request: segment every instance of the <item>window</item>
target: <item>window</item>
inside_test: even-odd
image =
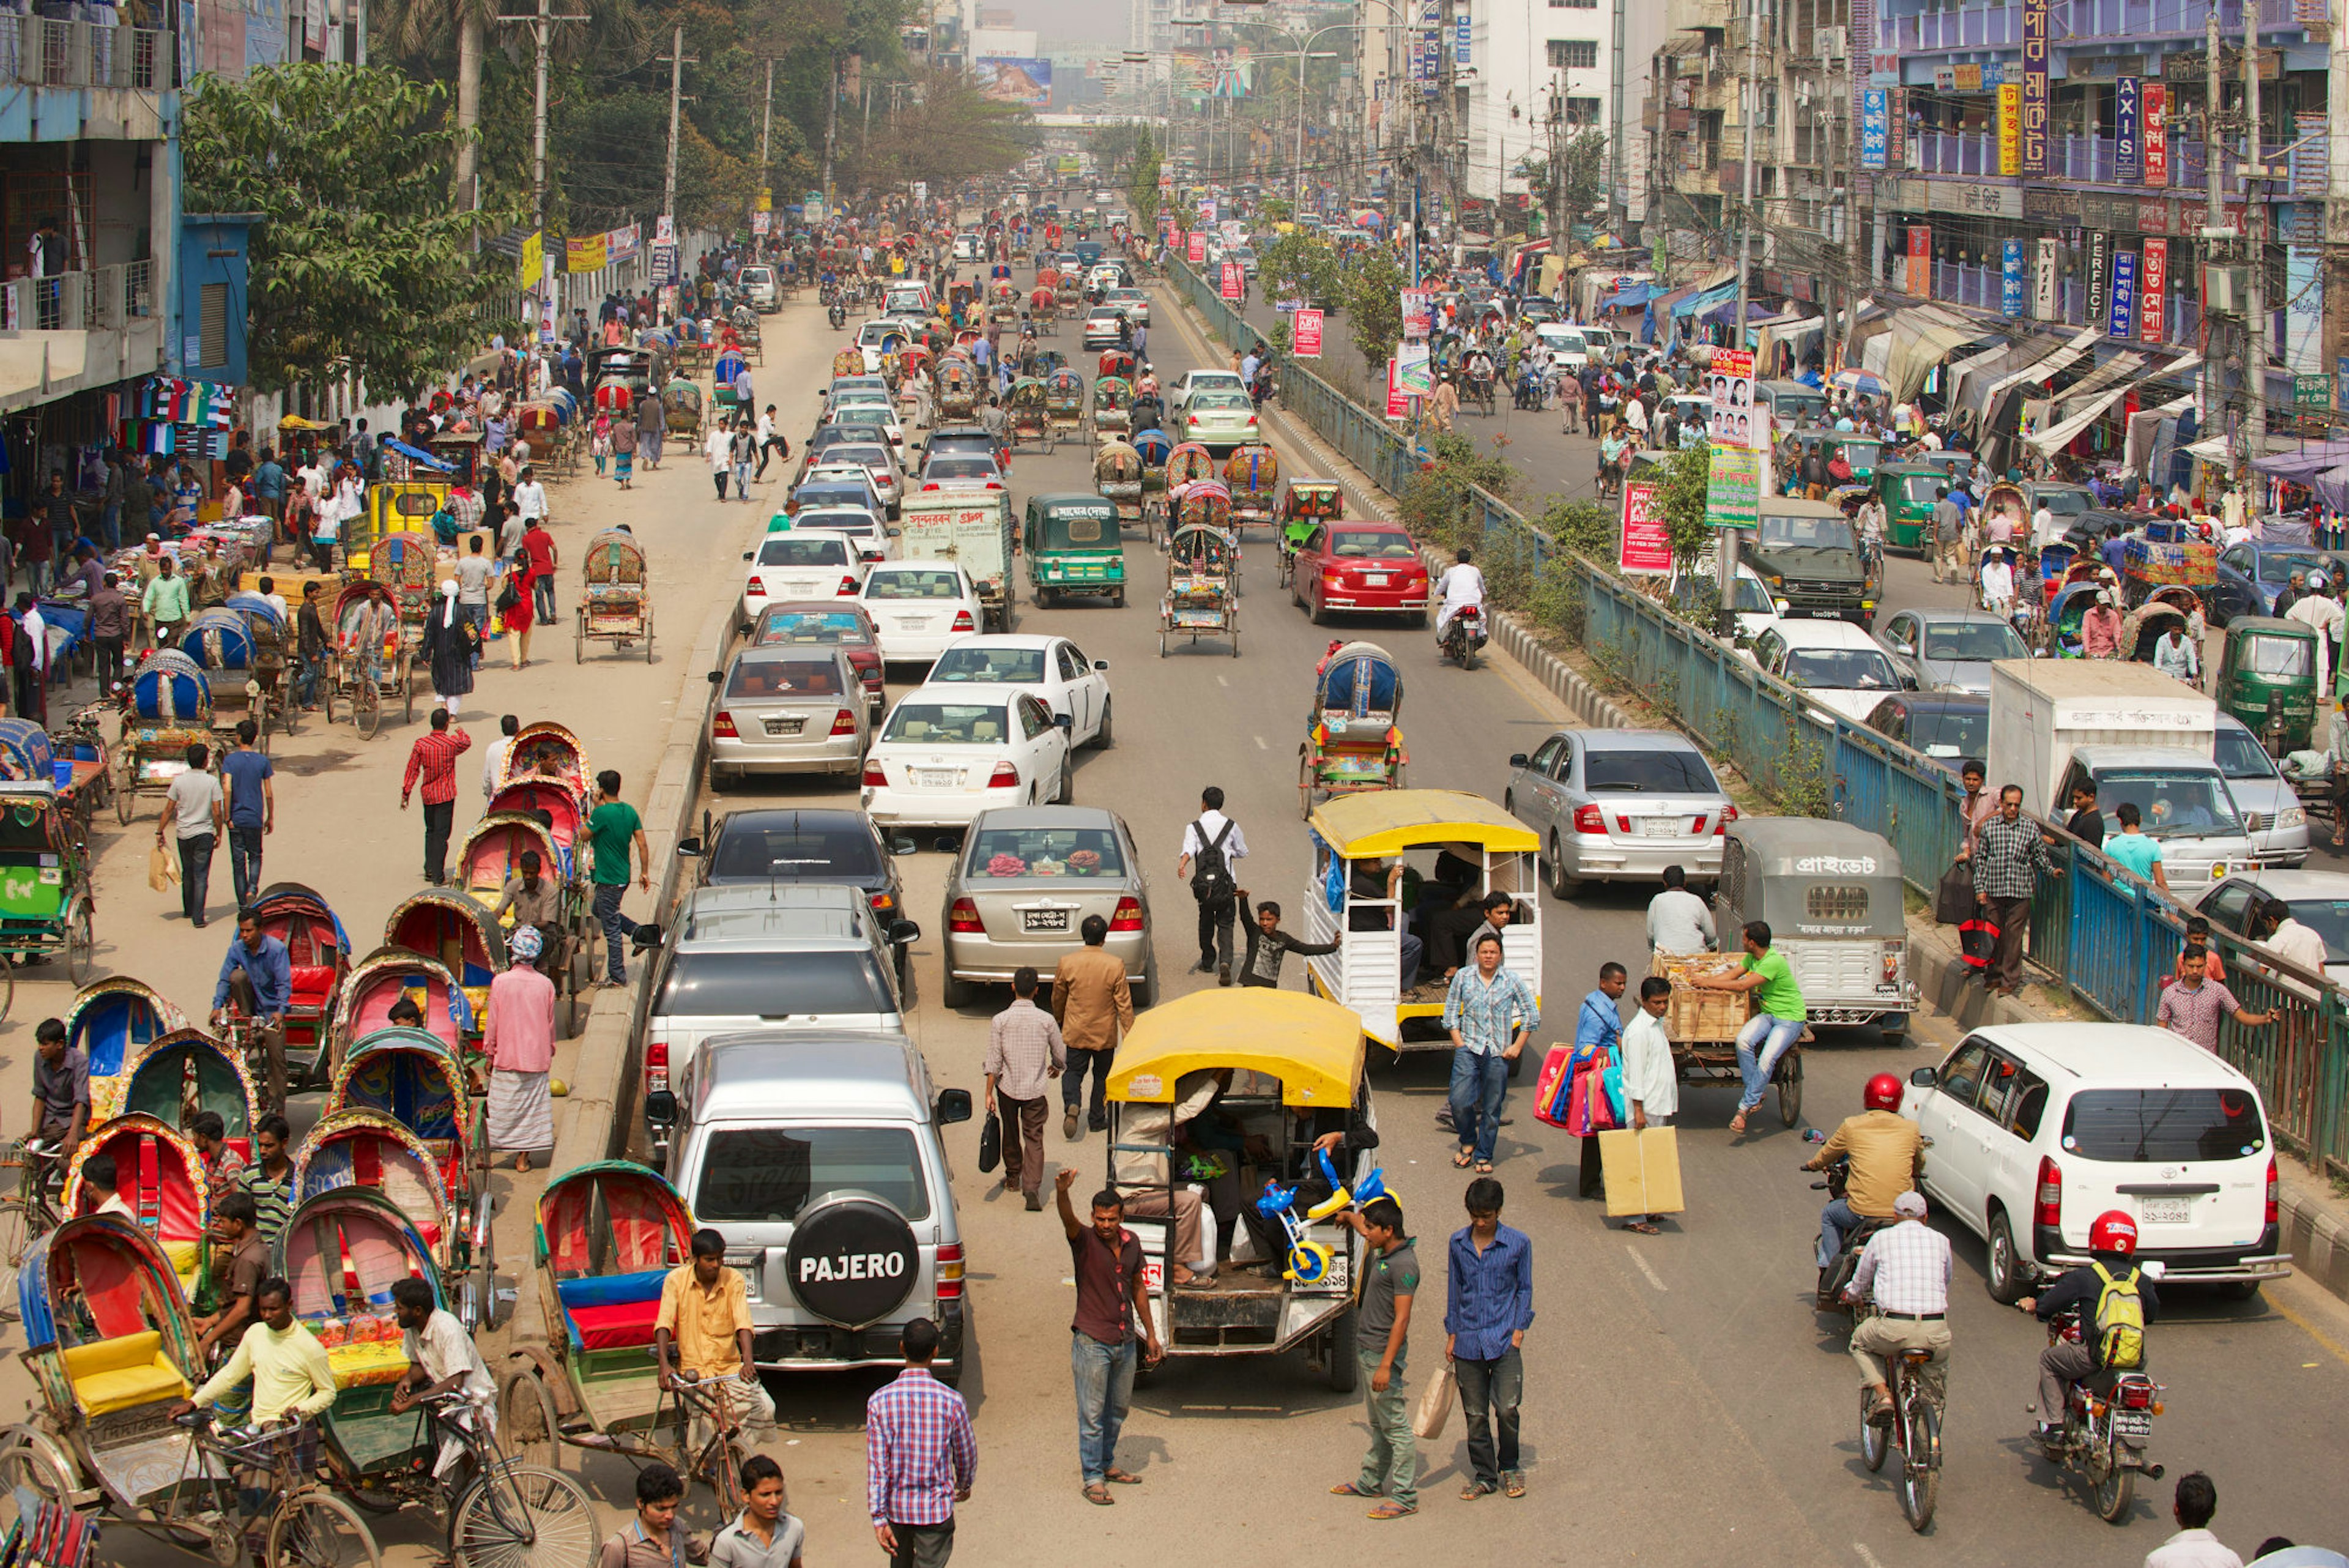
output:
[[[1849,921],[1865,920],[1868,908],[1868,888],[1864,885],[1835,885],[1815,884],[1806,888],[1806,914],[1810,919],[1819,920]]]
[[[1601,101],[1596,98],[1569,97],[1565,99],[1564,110],[1568,125],[1587,127],[1598,123]],[[1596,43],[1584,46],[1593,55],[1591,63],[1595,65]],[[1553,54],[1553,63],[1559,44],[1553,42],[1550,47]]]
[[[1598,63],[1598,44],[1596,40],[1581,39],[1553,40],[1547,42],[1547,63],[1551,68],[1578,69],[1595,69]]]
[[[1941,1069],[1940,1089],[1959,1103],[1971,1107],[1975,1103],[1988,1062],[1989,1048],[1980,1042],[1969,1042],[1959,1050]]]
[[[894,1127],[819,1127],[719,1129],[713,1132],[702,1157],[702,1176],[693,1199],[693,1212],[706,1221],[778,1224],[793,1221],[807,1205],[842,1189],[874,1195],[893,1205],[909,1222],[927,1220],[931,1206],[912,1133]]]
[[[2256,1098],[2245,1089],[2164,1089],[2087,1090],[2075,1095],[2066,1108],[2062,1142],[2064,1151],[2090,1160],[2135,1163],[2234,1159],[2252,1156],[2265,1149],[2264,1130]]]
[[[1602,742],[1588,749],[1585,768],[1585,786],[1592,792],[1713,794],[1719,787],[1701,754],[1692,749],[1682,751],[1609,748]]]
[[[2018,1069],[2008,1099],[2004,1120],[2006,1129],[2026,1142],[2035,1139],[2046,1105],[2049,1090],[2044,1081],[2026,1069]]]
[[[880,855],[870,827],[861,823],[826,823],[795,812],[776,826],[732,826],[720,831],[709,877],[713,884],[769,878],[851,881],[876,877],[881,874]]]
[[[1563,737],[1554,736],[1543,743],[1532,755],[1527,765],[1528,771],[1537,775],[1547,775],[1552,772],[1553,766],[1568,743]]]
[[[877,963],[867,954],[835,951],[757,951],[720,950],[676,955],[649,1012],[655,1017],[781,1017],[787,1014],[874,1014],[897,1012],[897,1006]]]

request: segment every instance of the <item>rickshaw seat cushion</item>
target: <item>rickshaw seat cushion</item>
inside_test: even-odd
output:
[[[191,1390],[187,1380],[163,1352],[160,1333],[150,1330],[67,1348],[61,1352],[61,1362],[83,1414],[92,1417],[158,1401],[187,1397]]]
[[[594,1350],[636,1347],[652,1345],[663,1283],[669,1270],[653,1270],[626,1274],[561,1281],[557,1288],[574,1336],[583,1348]]]
[[[394,1384],[404,1376],[409,1364],[402,1339],[350,1342],[327,1348],[328,1358],[339,1389]]]
[[[329,965],[312,966],[295,965],[290,968],[290,988],[293,997],[298,1001],[306,1001],[315,1005],[320,1002],[333,992],[337,972],[336,967]]]

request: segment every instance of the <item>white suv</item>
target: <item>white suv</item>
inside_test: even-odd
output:
[[[2033,1281],[2086,1262],[2088,1229],[2098,1215],[2116,1209],[2135,1218],[2140,1238],[2137,1257],[2164,1262],[2168,1284],[2225,1284],[2248,1296],[2264,1281],[2288,1276],[2290,1255],[2280,1252],[2277,1167],[2259,1092],[2245,1075],[2176,1033],[2143,1025],[2038,1023],[1979,1029],[1968,1034],[1940,1064],[1914,1071],[1901,1109],[1931,1141],[1921,1180],[1930,1198],[1987,1241],[1990,1293],[2004,1303],[2026,1294]]]

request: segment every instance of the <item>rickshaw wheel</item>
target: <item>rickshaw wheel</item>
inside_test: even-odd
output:
[[[274,1568],[355,1568],[357,1563],[380,1568],[380,1554],[371,1533],[355,1508],[340,1497],[315,1489],[279,1504],[269,1529],[265,1561]]]
[[[581,1487],[558,1472],[525,1466],[510,1470],[505,1480],[477,1481],[457,1503],[450,1527],[449,1555],[458,1568],[506,1564],[533,1568],[537,1564],[575,1564],[593,1557],[599,1533],[593,1507]],[[510,1519],[509,1483],[528,1518],[523,1521]]]
[[[410,664],[404,671],[401,680],[403,701],[403,722],[412,724],[415,719],[416,681],[414,666]]]
[[[651,618],[648,612],[645,625],[645,658],[648,665],[653,662],[653,625]]]
[[[372,681],[363,681],[352,692],[353,722],[359,737],[370,740],[378,732],[381,720],[381,699]]]
[[[560,1473],[561,1445],[554,1401],[536,1370],[523,1367],[510,1374],[500,1399],[499,1425],[503,1438],[512,1449],[515,1461],[523,1466]]]
[[[1803,1096],[1803,1070],[1801,1052],[1799,1045],[1789,1048],[1783,1057],[1776,1075],[1780,1115],[1784,1125],[1790,1128],[1797,1124]]]
[[[78,987],[92,968],[94,952],[94,923],[90,904],[85,898],[68,919],[65,935],[65,956],[69,981]]]
[[[1168,656],[1168,640],[1166,631],[1162,628],[1159,639],[1159,655],[1163,659]]]
[[[1309,754],[1300,755],[1299,784],[1300,802],[1300,817],[1309,820],[1314,804],[1315,765]]]
[[[129,748],[124,749],[123,779],[112,789],[119,825],[127,825],[132,821],[136,805],[133,783],[135,758]]]
[[[9,1446],[0,1451],[0,1527],[20,1521],[6,1518],[7,1511],[15,1510],[17,1489],[27,1489],[43,1501],[64,1505],[74,1490],[73,1479],[47,1442],[36,1440],[31,1432],[19,1427],[9,1433]],[[33,1521],[19,1518],[28,1532]]]

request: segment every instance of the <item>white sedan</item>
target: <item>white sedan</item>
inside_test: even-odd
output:
[[[877,629],[884,662],[931,662],[960,638],[978,631],[984,618],[978,590],[968,572],[954,561],[920,559],[882,563],[873,567],[865,578],[860,597]]]
[[[1211,388],[1246,395],[1247,386],[1237,372],[1226,369],[1192,369],[1174,383],[1168,394],[1167,402],[1170,410],[1181,410],[1196,392]]]
[[[1072,744],[1112,744],[1112,701],[1107,660],[1091,661],[1068,638],[1044,635],[980,634],[957,639],[935,663],[926,680],[932,688],[968,683],[1015,686],[1039,696],[1055,714],[1070,717]]]
[[[1066,802],[1071,792],[1069,720],[1056,718],[1039,698],[1019,687],[957,684],[920,687],[898,701],[864,760],[859,803],[878,826],[965,826],[988,807]]]
[[[856,540],[836,530],[794,527],[789,531],[764,535],[755,550],[743,554],[747,566],[739,619],[754,622],[768,602],[856,598],[867,572]]]

